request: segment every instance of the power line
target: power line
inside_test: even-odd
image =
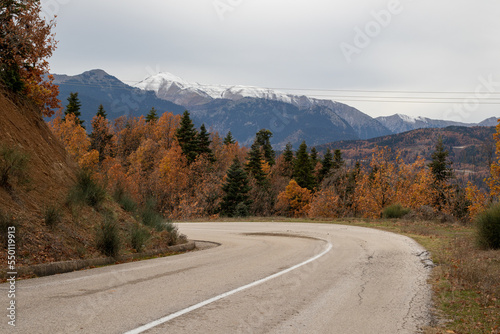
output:
[[[338,95],[316,94],[312,94],[307,97],[349,102],[361,102],[400,103],[415,103],[438,104],[450,104],[462,101],[465,103],[469,98],[476,100],[470,104],[489,105],[496,105],[500,104],[500,97],[471,97],[427,96],[385,96],[363,95]],[[382,93],[405,94],[476,94],[473,92],[452,92],[398,91],[352,90],[320,89],[279,88],[262,88],[272,90],[284,90],[305,91],[357,93]],[[144,92],[138,88],[124,84],[95,84],[89,83],[63,82],[61,83],[70,86],[90,87],[101,88],[126,89],[134,88]],[[494,92],[493,94],[500,94],[500,92]],[[259,87],[246,86],[252,88],[257,88]],[[229,88],[233,86],[226,86]]]

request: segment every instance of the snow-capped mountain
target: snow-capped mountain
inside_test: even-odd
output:
[[[414,117],[402,114],[394,114],[396,115],[379,117],[375,118],[383,125],[394,133],[400,133],[417,129],[424,128],[443,128],[449,126],[476,126],[477,124],[462,123],[460,122],[441,120],[437,120],[424,117]]]
[[[288,94],[264,88],[241,86],[207,85],[188,82],[169,73],[164,73],[148,78],[135,87],[130,86],[102,70],[91,70],[75,76],[55,75],[55,81],[59,86],[60,93],[59,97],[64,103],[71,92],[78,92],[81,103],[82,118],[87,126],[101,103],[111,120],[121,116],[138,116],[145,115],[154,107],[161,113],[167,111],[179,114],[188,109],[196,126],[203,124],[209,129],[223,135],[230,131],[239,142],[245,145],[251,145],[258,130],[265,128],[273,132],[272,143],[276,149],[281,149],[290,141],[296,149],[304,139],[311,146],[345,140],[368,139],[403,132],[419,128],[444,127],[451,125],[472,126],[489,126],[496,125],[496,118],[488,119],[479,124],[466,124],[454,122],[434,120],[422,117],[411,117],[401,114],[375,119],[350,106],[333,101]]]
[[[213,85],[188,82],[179,77],[167,72],[163,72],[145,79],[136,85],[137,88],[156,92],[157,96],[160,98],[172,101],[172,102],[190,107],[207,103],[215,99],[227,99],[236,101],[246,97],[255,98],[259,98],[289,103],[301,108],[308,108],[319,103],[317,100],[309,97],[289,94],[271,89],[251,86],[235,85]],[[337,102],[331,101],[334,105]]]
[[[187,107],[191,110],[202,109],[202,105],[207,105],[212,101],[220,99],[236,102],[247,98],[262,99],[281,102],[292,105],[302,111],[309,111],[316,108],[323,108],[329,110],[339,117],[346,121],[360,139],[364,139],[371,138],[392,133],[387,128],[382,125],[376,120],[356,109],[344,104],[330,100],[322,100],[300,95],[289,94],[272,89],[249,86],[235,85],[231,86],[225,85],[212,85],[188,82],[179,77],[169,73],[160,73],[144,80],[135,86],[138,88],[149,91],[154,91],[159,98],[173,102]]]

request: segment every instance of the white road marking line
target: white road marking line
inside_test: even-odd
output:
[[[329,252],[332,248],[332,244],[329,242],[327,248],[321,253],[301,263],[296,265],[277,273],[254,282],[222,294],[199,303],[164,317],[127,332],[123,334],[139,334],[176,318],[205,306],[212,303],[237,293],[242,291],[256,286],[290,272],[310,263],[320,258]]]

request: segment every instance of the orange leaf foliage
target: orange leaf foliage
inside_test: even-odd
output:
[[[278,200],[276,206],[276,208],[278,211],[290,216],[299,217],[306,215],[310,208],[310,203],[312,199],[312,195],[311,191],[306,188],[303,188],[298,185],[296,181],[292,179],[289,183],[285,190],[278,195]]]
[[[24,84],[24,93],[34,101],[41,109],[43,116],[52,116],[54,108],[60,107],[60,102],[57,98],[59,93],[57,85],[53,84],[53,78],[49,73],[49,65],[48,60],[57,45],[51,30],[56,21],[47,22],[41,16],[41,2],[34,0],[23,1],[23,8],[18,11],[11,11],[12,5],[3,7],[2,33],[0,39],[2,61],[6,66],[17,69]]]

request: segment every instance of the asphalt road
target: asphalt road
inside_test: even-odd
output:
[[[422,262],[423,248],[409,238],[377,230],[337,225],[286,223],[200,223],[196,224],[179,224],[179,229],[191,239],[217,242],[219,246],[176,256],[131,263],[17,282],[16,287],[16,328],[7,325],[8,285],[0,285],[0,310],[5,310],[0,325],[0,333],[232,333],[417,333],[430,319],[430,288],[426,282],[429,272]]]

